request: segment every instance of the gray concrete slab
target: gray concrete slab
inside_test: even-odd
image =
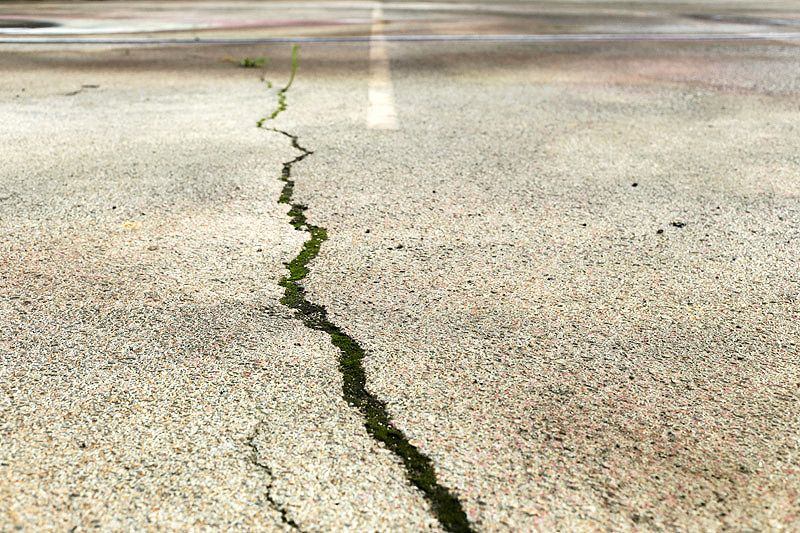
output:
[[[341,386],[334,351],[323,335],[307,330],[281,306],[279,280],[304,239],[287,224],[286,207],[278,204],[281,165],[296,154],[284,137],[255,127],[256,120],[276,108],[276,94],[260,78],[287,79],[288,60],[272,70],[241,69],[225,59],[239,50],[79,49],[67,51],[4,51],[0,130],[3,163],[0,184],[0,530],[292,530],[382,530],[399,525],[414,531],[436,527],[423,499],[411,489],[397,460],[374,443],[339,393]]]
[[[440,485],[458,498],[474,531],[794,530],[798,515],[800,366],[798,124],[798,48],[791,36],[792,4],[777,2],[719,2],[699,14],[687,3],[420,3],[296,5],[291,11],[360,18],[354,26],[302,28],[302,35],[640,32],[775,32],[775,40],[690,42],[348,44],[303,46],[287,109],[272,123],[315,152],[290,169],[296,185],[288,200],[313,226],[290,227],[280,176],[283,164],[299,154],[284,135],[253,127],[277,106],[277,88],[290,77],[288,45],[158,47],[9,45],[2,49],[0,102],[0,410],[0,529],[415,531],[447,527],[436,505],[411,483],[401,460],[365,427],[364,408],[343,400],[338,350],[329,341],[334,325],[364,349],[365,389],[381,402],[408,444],[430,457]],[[314,225],[326,227],[328,236],[299,286],[305,287],[306,323],[281,304],[285,263],[297,257]],[[263,26],[205,32],[213,37],[289,35]],[[270,57],[261,70],[237,68],[238,57]],[[369,106],[397,116],[393,121],[367,121]],[[255,4],[241,3],[237,21],[259,12]],[[263,13],[272,16],[285,4],[269,3]],[[163,16],[132,10],[146,22]]]
[[[299,198],[310,207],[311,222],[327,227],[330,235],[307,283],[311,299],[326,306],[333,320],[365,346],[369,389],[386,401],[399,427],[436,462],[441,480],[458,493],[478,531],[530,530],[792,530],[797,517],[800,358],[798,308],[799,223],[797,49],[778,42],[749,46],[724,43],[707,45],[388,45],[399,126],[397,131],[365,130],[366,93],[357,73],[297,84],[286,127],[300,133],[315,154],[297,168]],[[313,71],[316,56],[323,70],[328,57],[354,51],[305,50],[305,68]]]

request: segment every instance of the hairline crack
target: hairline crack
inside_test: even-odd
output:
[[[288,516],[288,512],[272,495],[272,491],[276,477],[269,465],[266,464],[258,459],[258,449],[255,443],[255,439],[258,434],[261,425],[260,423],[255,426],[252,432],[245,441],[246,445],[250,448],[251,452],[250,462],[254,465],[262,470],[266,473],[270,480],[266,487],[265,496],[271,507],[280,514],[281,522],[298,531],[302,531],[298,524],[292,518]]]

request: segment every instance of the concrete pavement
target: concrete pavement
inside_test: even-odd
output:
[[[270,72],[242,69],[224,59],[240,50],[93,50],[5,54],[2,107],[3,150],[1,235],[2,285],[0,500],[0,529],[45,530],[289,530],[296,524],[318,529],[384,530],[397,524],[417,531],[434,523],[421,497],[410,490],[400,467],[366,435],[360,420],[341,398],[334,351],[323,336],[307,330],[280,305],[278,281],[303,239],[286,224],[286,208],[278,204],[280,165],[295,153],[280,135],[255,128],[256,120],[276,107],[276,96],[260,78],[286,79],[288,62]]]
[[[365,346],[369,388],[386,401],[399,427],[436,462],[442,481],[457,491],[478,530],[793,530],[797,520],[798,372],[798,204],[796,54],[783,42],[750,46],[723,45],[493,46],[389,45],[399,130],[364,130],[364,85],[352,76],[330,76],[324,84],[297,85],[286,127],[299,134],[316,153],[298,168],[298,192],[314,223],[327,227],[330,237],[308,279],[309,297],[327,308],[333,320]],[[321,68],[349,50],[307,50],[304,69]],[[331,102],[325,114],[312,102]]]
[[[388,44],[376,55],[368,43],[303,47],[285,111],[268,124],[296,136],[314,154],[291,166],[292,204],[328,234],[301,285],[309,304],[325,306],[328,320],[364,350],[365,390],[384,406],[406,441],[432,460],[438,482],[458,499],[475,531],[743,531],[796,529],[800,483],[800,364],[798,131],[798,47],[778,39],[764,42]],[[327,332],[310,329],[281,303],[286,263],[297,257],[309,235],[290,226],[280,178],[284,163],[299,155],[285,136],[254,125],[277,106],[277,88],[289,78],[289,47],[30,47],[3,48],[0,196],[0,359],[0,529],[415,531],[442,528],[429,498],[412,484],[402,459],[367,431],[362,410],[343,400],[339,353]],[[400,6],[383,7],[387,35],[402,26],[452,32],[462,11],[438,6],[424,23]],[[367,127],[374,58],[381,59],[381,85],[390,84],[397,129]],[[653,23],[696,25],[683,4],[642,4],[631,15]],[[560,31],[565,20],[586,32],[586,21],[573,13],[536,17],[536,6],[523,4],[538,31]],[[727,16],[791,17],[778,2],[759,7],[717,6]],[[236,58],[266,55],[271,62],[262,70],[238,68]],[[573,7],[584,15],[597,9],[614,19],[612,6],[589,3]],[[365,35],[374,27],[372,4],[362,7]],[[521,25],[518,11],[491,21]]]

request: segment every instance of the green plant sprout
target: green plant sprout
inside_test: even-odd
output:
[[[276,108],[270,116],[261,118],[256,124],[258,128],[262,128],[264,123],[268,120],[273,120],[282,112],[286,109],[286,94],[292,84],[296,74],[298,60],[297,59],[297,52],[298,48],[297,45],[293,45],[292,50],[292,67],[290,77],[286,86],[278,91],[278,104]],[[270,88],[272,83],[267,82]]]
[[[263,56],[258,58],[253,58],[247,57],[239,59],[239,66],[246,68],[257,68],[262,66],[270,60]]]

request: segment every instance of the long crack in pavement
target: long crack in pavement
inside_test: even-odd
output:
[[[326,229],[309,223],[305,215],[307,206],[293,200],[295,182],[292,178],[292,167],[313,153],[299,144],[298,137],[288,132],[273,128],[267,130],[286,136],[291,140],[292,147],[301,152],[299,156],[284,163],[280,179],[284,184],[278,203],[289,205],[290,224],[297,230],[307,232],[310,236],[297,256],[285,265],[290,273],[278,282],[284,289],[284,295],[281,299],[281,304],[296,311],[295,315],[307,328],[328,333],[332,344],[340,350],[339,369],[343,379],[342,392],[344,400],[357,409],[364,418],[365,427],[372,438],[385,445],[402,461],[409,481],[421,491],[430,504],[434,514],[443,527],[451,533],[473,532],[461,503],[448,488],[438,483],[432,460],[410,443],[407,437],[392,423],[384,402],[367,391],[365,371],[362,362],[365,356],[364,350],[355,340],[327,318],[327,310],[322,306],[309,301],[300,282],[309,272],[308,264],[319,254],[322,243],[328,238]],[[292,49],[292,72],[288,84],[278,92],[279,107],[269,116],[257,121],[257,127],[263,129],[266,122],[273,120],[287,108],[286,94],[293,82],[297,66],[297,46]],[[285,512],[281,509],[282,517],[286,520]]]

